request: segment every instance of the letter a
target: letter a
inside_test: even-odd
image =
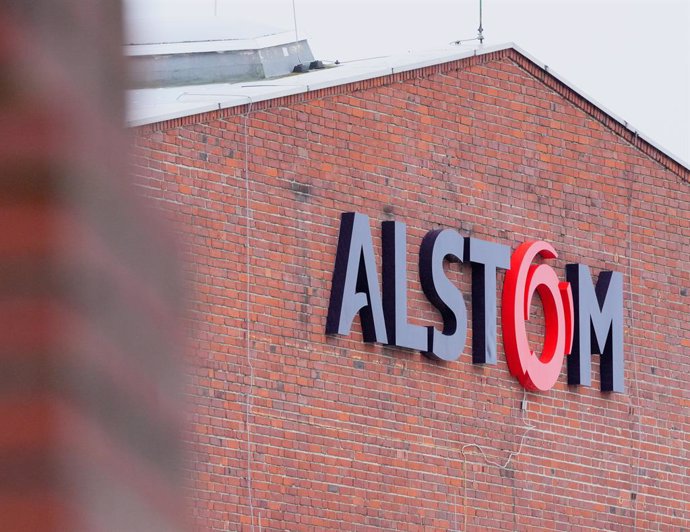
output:
[[[387,343],[385,323],[371,234],[368,216],[350,212],[341,214],[340,232],[332,281],[331,294],[326,325],[326,334],[349,335],[352,323],[356,314],[359,313],[364,342]]]

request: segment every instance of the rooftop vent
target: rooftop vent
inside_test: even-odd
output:
[[[306,72],[315,61],[306,38],[296,41],[292,32],[233,19],[232,23],[216,17],[193,17],[189,19],[160,19],[130,23],[130,30],[124,50],[128,58],[132,88],[148,88],[217,83],[227,83],[274,78],[292,73],[296,65],[305,65]]]

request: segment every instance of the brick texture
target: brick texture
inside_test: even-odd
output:
[[[690,528],[689,468],[690,458],[690,328],[689,177],[688,170],[662,154],[515,51],[505,51],[296,96],[145,126],[134,130],[134,168],[143,195],[155,200],[185,238],[192,324],[188,393],[192,406],[192,425],[185,439],[191,451],[192,500],[198,527],[214,530],[681,530]],[[396,219],[408,224],[409,315],[415,323],[439,325],[439,316],[420,292],[416,254],[423,235],[432,228],[452,227],[467,235],[515,246],[531,238],[551,242],[560,254],[552,263],[563,279],[566,262],[587,263],[595,274],[608,268],[624,274],[625,394],[599,392],[598,358],[594,356],[593,387],[568,387],[564,370],[551,392],[526,394],[528,410],[519,410],[524,391],[508,371],[501,344],[496,367],[471,364],[471,335],[458,362],[433,362],[416,353],[362,342],[358,318],[349,337],[326,337],[324,329],[341,212],[358,211],[371,217],[375,248],[380,252],[380,221]],[[469,308],[470,266],[452,265],[449,275],[463,290]],[[539,319],[530,332],[532,343],[541,341]]]
[[[0,10],[0,290],[0,529],[18,531],[180,530],[184,523],[181,501],[178,441],[181,425],[175,352],[180,334],[176,318],[179,290],[172,238],[134,191],[126,172],[121,81],[120,10],[118,1],[38,0],[30,2],[4,2]]]

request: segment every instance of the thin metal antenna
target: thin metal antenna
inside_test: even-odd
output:
[[[479,23],[477,39],[479,40],[480,44],[482,44],[484,39],[483,33],[482,18],[482,0],[479,0]]]
[[[457,40],[450,43],[451,44],[459,45],[460,44],[472,41],[479,41],[481,46],[483,43],[484,38],[483,31],[483,24],[482,20],[483,14],[483,4],[482,0],[479,0],[479,24],[477,36],[474,38]]]
[[[295,2],[295,0],[292,0],[292,5],[293,17],[295,37],[295,42],[297,53],[297,57],[300,64],[301,64],[301,60],[299,52],[300,45],[299,44],[299,38],[297,20]]]
[[[293,18],[295,37],[295,41],[298,42],[299,40],[298,28],[297,23],[296,11],[295,4],[295,0],[292,0],[292,4]]]

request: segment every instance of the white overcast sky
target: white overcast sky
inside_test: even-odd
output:
[[[628,122],[667,151],[688,163],[690,159],[690,0],[483,0],[484,45],[514,42],[541,62],[546,64],[587,96]],[[446,47],[450,41],[476,37],[479,17],[479,0],[294,0],[299,38],[307,37],[316,58],[342,61],[412,51]],[[206,17],[228,22],[228,27],[268,25],[294,31],[293,0],[125,0],[128,18],[153,27],[158,19],[177,19],[182,22]]]

